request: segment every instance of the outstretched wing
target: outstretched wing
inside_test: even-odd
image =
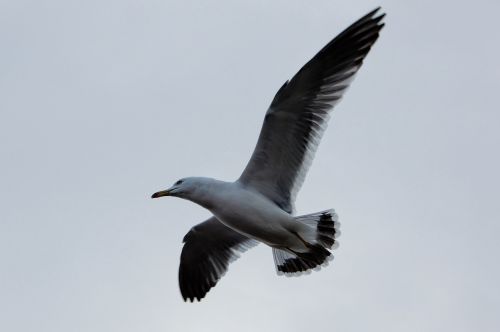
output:
[[[215,286],[219,279],[224,275],[228,268],[229,263],[237,259],[241,253],[259,243],[255,240],[251,239],[235,231],[219,222],[217,218],[213,217],[193,227],[185,236],[183,240],[184,246],[182,250],[179,271],[179,282],[181,293],[185,301],[187,300],[194,301],[194,299],[201,300],[211,288]]]
[[[338,102],[362,64],[363,60],[378,37],[380,31],[384,25],[381,21],[385,14],[378,15],[378,8],[360,19],[345,30],[330,42],[316,55],[289,81],[280,88],[265,116],[264,123],[256,147],[250,160],[239,180],[243,184],[254,188],[272,200],[285,211],[292,213],[296,193],[301,187],[317,146],[326,127],[330,111]]]

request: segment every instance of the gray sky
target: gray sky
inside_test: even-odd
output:
[[[204,1],[193,2],[156,0],[58,1],[0,0],[0,331],[30,331],[242,331],[367,331],[497,331],[500,327],[499,209],[500,159],[498,154],[500,114],[497,100],[500,80],[499,1],[315,1],[218,1],[215,7]],[[210,213],[189,202],[176,199],[150,200],[150,194],[185,176],[204,175],[232,181],[239,176],[253,149],[266,109],[278,88],[327,42],[349,24],[379,4],[388,14],[384,31],[342,102],[338,104],[296,205],[298,214],[305,214],[332,207],[341,215],[342,235],[335,261],[323,271],[299,278],[276,277],[270,249],[261,244],[232,265],[228,273],[201,304],[183,303],[178,290],[177,271],[182,238],[191,226],[205,219]]]

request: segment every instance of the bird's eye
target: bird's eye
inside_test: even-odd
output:
[[[182,184],[183,181],[182,180],[178,180],[175,184],[175,185],[179,185]]]

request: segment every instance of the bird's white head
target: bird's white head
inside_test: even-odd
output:
[[[207,195],[207,191],[210,186],[215,180],[210,178],[198,177],[187,177],[189,178],[184,178],[177,181],[168,189],[154,193],[151,197],[155,198],[167,196],[171,196],[178,197],[190,200],[194,202],[199,203]]]

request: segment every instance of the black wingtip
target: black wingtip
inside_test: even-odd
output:
[[[384,13],[380,14],[380,15],[373,18],[373,20],[377,22],[377,23],[381,21],[386,17],[386,13]]]
[[[201,302],[201,300],[206,296],[204,295],[187,295],[181,294],[182,298],[183,298],[184,302],[191,303],[197,302]],[[205,292],[208,293],[208,292],[209,291]]]
[[[375,15],[376,14],[381,10],[381,6],[379,6],[369,12],[360,19],[361,20],[365,20],[369,18],[373,18]],[[382,14],[383,16],[383,13]]]
[[[358,21],[362,21],[367,20],[369,19],[377,22],[377,23],[381,21],[384,17],[385,19],[386,13],[384,12],[380,12],[381,8],[382,10],[381,6],[379,6],[364,16]]]

